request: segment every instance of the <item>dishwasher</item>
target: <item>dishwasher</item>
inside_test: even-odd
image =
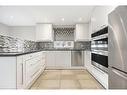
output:
[[[71,66],[74,67],[83,67],[84,66],[83,57],[83,52],[81,51],[71,51]]]

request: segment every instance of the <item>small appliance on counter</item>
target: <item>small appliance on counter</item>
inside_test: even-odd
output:
[[[54,41],[54,48],[59,49],[73,49],[74,47],[74,41]]]

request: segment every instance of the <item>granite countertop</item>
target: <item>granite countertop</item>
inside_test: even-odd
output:
[[[38,52],[42,51],[40,50],[34,50],[32,51],[20,52],[0,52],[0,56],[16,56],[28,54]]]
[[[22,52],[0,52],[0,57],[5,56],[16,56],[28,54],[42,51],[90,51],[86,49],[42,49],[40,50],[34,50]]]

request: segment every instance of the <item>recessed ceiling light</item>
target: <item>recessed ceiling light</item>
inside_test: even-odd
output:
[[[10,16],[10,19],[13,19],[14,17],[15,16]]]
[[[64,18],[60,19],[63,21],[64,21]]]
[[[82,21],[82,18],[80,16],[79,21]]]

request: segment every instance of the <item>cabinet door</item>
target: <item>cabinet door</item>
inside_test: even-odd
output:
[[[22,56],[18,56],[17,59],[17,89],[19,89],[23,88],[24,81],[24,77],[23,70],[24,72],[23,63],[23,57]]]
[[[42,70],[43,72],[46,66],[46,51],[43,51],[42,54],[42,64],[41,62],[42,66]]]
[[[37,78],[45,68],[44,64],[45,66],[45,59],[44,61],[45,57],[44,53],[40,52],[36,52],[38,53],[34,53],[28,54],[23,56],[23,60],[24,70],[25,68],[24,72],[26,72],[24,74],[25,78],[24,76],[24,80],[25,84],[24,82],[24,88],[29,88],[32,84]]]
[[[70,68],[71,66],[71,52],[69,51],[55,51],[55,66],[58,68]]]
[[[95,32],[100,29],[103,28],[103,27],[108,25],[108,14],[116,7],[110,6],[99,6],[95,8],[92,14],[91,20],[92,22],[92,32]]]
[[[37,77],[40,73],[42,71],[41,68],[42,70],[41,65],[42,67],[41,62],[42,62],[40,58],[43,58],[39,56],[36,57],[29,60],[26,60],[25,63],[25,69],[26,67],[25,72],[25,77],[26,75],[25,79],[25,83],[26,87],[30,87],[28,86],[32,84],[31,83],[36,77],[37,79]]]
[[[90,71],[91,69],[91,64],[92,66],[91,61],[91,52],[89,51],[84,51],[84,62],[86,69]]]
[[[37,24],[36,29],[36,41],[47,41],[45,42],[49,41],[49,42],[53,41],[53,37],[52,24]]]
[[[33,60],[26,60],[25,63],[25,87],[26,87],[30,84],[32,80],[31,75],[31,65],[34,63]]]
[[[46,54],[46,67],[54,67],[55,65],[55,51],[47,51]]]
[[[89,31],[88,28],[89,30],[89,25],[87,24],[76,24],[75,38],[75,41],[88,41],[89,39]]]
[[[91,74],[104,86],[107,90],[108,88],[108,74],[106,73],[94,66],[92,66],[91,69],[92,69],[92,73]]]

